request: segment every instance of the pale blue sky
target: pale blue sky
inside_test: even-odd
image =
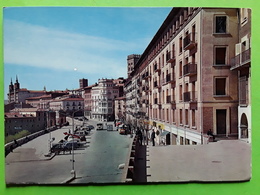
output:
[[[46,86],[47,90],[55,90],[74,89],[79,88],[79,79],[84,78],[89,79],[89,85],[97,82],[99,78],[110,78],[127,77],[126,61],[127,55],[134,54],[141,54],[145,49],[169,13],[172,8],[119,8],[97,7],[12,7],[4,9],[4,71],[5,98],[11,77],[14,83],[17,74],[21,88],[26,88],[30,90],[41,90]]]

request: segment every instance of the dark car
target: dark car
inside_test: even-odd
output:
[[[51,152],[56,154],[60,154],[62,151],[64,155],[65,152],[70,152],[70,154],[72,149],[77,149],[80,145],[80,144],[76,142],[72,142],[70,141],[68,142],[61,142],[53,145],[51,149]]]
[[[94,126],[92,125],[87,125],[87,126],[89,129],[90,130],[94,129]]]
[[[51,149],[51,153],[60,154],[60,152],[61,152],[65,153],[66,149],[65,151],[63,145],[65,144],[63,143],[56,143],[58,144],[54,144]]]

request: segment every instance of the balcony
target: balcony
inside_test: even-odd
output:
[[[197,95],[196,91],[188,91],[190,92],[185,92],[183,93],[184,101],[185,102],[197,102]]]
[[[183,69],[184,75],[185,76],[192,76],[197,74],[197,64],[193,63],[189,63],[189,64],[184,65]]]
[[[171,56],[171,52],[168,52],[166,55],[166,61],[167,63],[171,63],[175,61],[175,53],[173,50],[172,54]]]
[[[190,106],[190,109],[197,109],[197,92],[195,91],[191,91],[189,92],[185,92],[183,93],[184,101],[184,102],[188,102]]]
[[[154,72],[156,72],[160,73],[161,72],[160,68],[156,63],[154,66]]]
[[[231,70],[245,68],[245,67],[249,67],[250,66],[251,58],[251,50],[249,47],[249,49],[244,51],[240,54],[239,54],[233,58],[231,60]]]
[[[195,37],[196,33],[191,33],[189,34],[185,37],[183,41],[184,41],[184,50],[190,50],[196,47],[196,42]]]
[[[171,74],[167,74],[165,78],[163,79],[162,80],[162,85],[165,85],[171,82]]]

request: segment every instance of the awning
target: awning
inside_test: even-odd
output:
[[[169,131],[163,131],[161,134],[161,136],[164,136],[170,133]]]

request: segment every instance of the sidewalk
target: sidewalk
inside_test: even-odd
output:
[[[251,175],[251,146],[244,142],[237,140],[224,140],[204,145],[182,145],[152,146],[151,145],[147,146],[147,162],[146,166],[147,174],[147,182],[204,182],[239,181],[246,181],[250,179]]]

